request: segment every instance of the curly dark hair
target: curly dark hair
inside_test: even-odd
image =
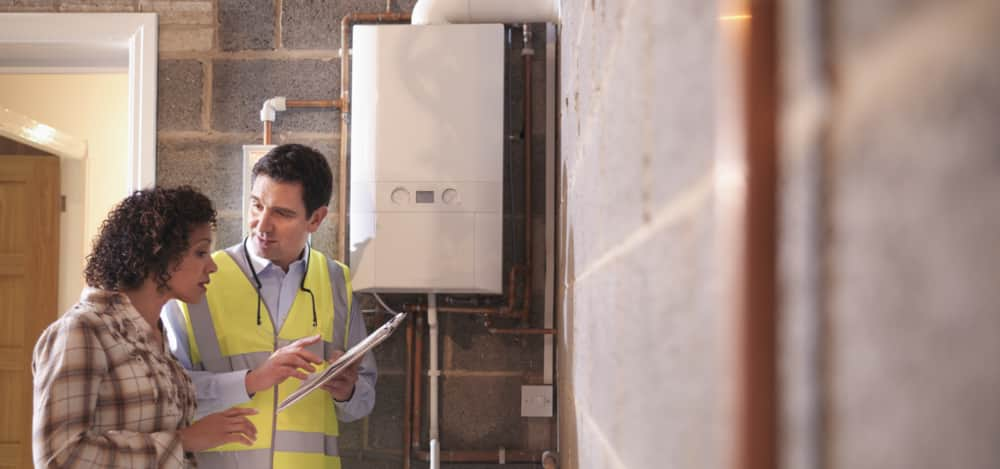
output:
[[[164,290],[171,276],[170,268],[182,259],[189,246],[191,231],[208,222],[214,230],[216,223],[216,211],[208,198],[190,186],[181,186],[174,188],[157,187],[136,191],[115,206],[101,225],[99,234],[94,242],[92,252],[88,255],[84,275],[88,285],[108,290],[121,291],[138,288],[151,273],[159,289]]]
[[[306,208],[306,217],[311,216],[316,209],[329,204],[332,194],[332,172],[324,156],[318,151],[310,147],[299,144],[286,144],[275,147],[271,150],[256,163],[252,169],[252,179],[255,180],[257,176],[263,174],[279,182],[298,182],[302,184],[303,192],[303,201]]]

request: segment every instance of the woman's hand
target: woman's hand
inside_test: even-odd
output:
[[[234,407],[227,410],[209,415],[199,420],[190,426],[179,431],[182,444],[185,451],[198,452],[228,443],[239,443],[249,446],[255,441],[257,432],[255,427],[246,416],[258,414],[256,409]]]

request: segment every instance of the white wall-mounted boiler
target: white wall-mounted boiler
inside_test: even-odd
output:
[[[503,120],[504,34],[502,24],[469,25],[359,25],[354,27],[351,121],[350,260],[355,291],[466,293],[502,293]]]

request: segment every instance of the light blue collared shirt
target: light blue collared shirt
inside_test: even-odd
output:
[[[184,317],[176,300],[170,300],[161,312],[170,351],[187,370],[195,386],[198,404],[196,419],[251,400],[245,386],[246,370],[221,373],[208,371],[194,370],[189,354],[188,336]],[[261,283],[260,294],[275,327],[279,330],[287,317],[300,286],[305,272],[306,263],[302,256],[290,264],[287,273],[268,260],[255,255],[252,250],[248,250],[250,263],[256,271]],[[352,398],[343,402],[333,400],[337,408],[339,420],[347,422],[359,419],[369,414],[374,406],[375,398],[374,388],[377,378],[377,370],[374,358],[370,352],[360,361],[358,377]],[[350,327],[348,338],[349,345],[353,346],[368,336],[356,302],[352,300]],[[244,258],[242,243],[227,249],[230,253]],[[328,267],[331,275],[341,269],[328,259]],[[247,320],[255,321],[254,313],[250,312]],[[344,322],[335,318],[335,327]],[[247,279],[256,286],[251,274]]]

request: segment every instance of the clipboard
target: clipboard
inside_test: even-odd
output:
[[[406,318],[407,313],[397,313],[393,318],[378,328],[336,360],[321,372],[314,373],[302,381],[301,386],[293,392],[278,405],[277,412],[281,412],[307,395],[318,389],[325,383],[353,364],[360,360],[365,354],[388,338]]]

